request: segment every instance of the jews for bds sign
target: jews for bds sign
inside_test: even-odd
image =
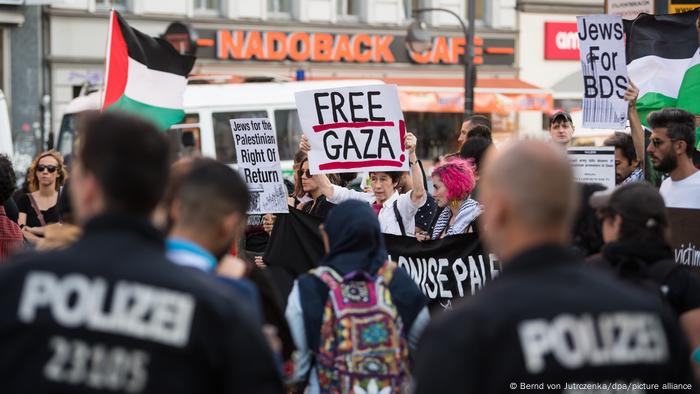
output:
[[[624,44],[623,40],[624,34],[622,21],[619,16],[607,15],[577,16],[579,44],[584,86],[583,115],[583,127],[600,128],[624,128],[627,117],[627,104],[624,100],[624,94],[628,83]]]
[[[373,85],[367,86],[353,87],[297,92],[295,98],[302,128],[310,143],[309,162],[311,173],[333,173],[363,171],[408,171],[407,157],[404,146],[405,126],[395,85]]]

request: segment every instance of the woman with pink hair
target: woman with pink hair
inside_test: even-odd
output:
[[[431,239],[439,239],[446,236],[465,233],[469,232],[472,224],[482,211],[480,204],[469,197],[476,183],[473,166],[470,162],[462,159],[453,159],[434,169],[432,173],[434,188],[433,196],[439,207],[443,208],[433,228]]]

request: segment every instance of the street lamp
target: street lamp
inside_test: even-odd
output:
[[[474,24],[475,0],[468,0],[468,27],[459,15],[449,9],[439,8],[424,8],[414,10],[413,15],[415,17],[422,13],[437,11],[449,13],[458,20],[462,28],[465,40],[465,49],[463,58],[464,68],[464,116],[467,117],[473,113],[473,99],[476,69],[473,63],[474,55]],[[430,49],[432,45],[432,36],[428,30],[426,22],[415,20],[408,27],[406,38],[406,48],[415,52],[423,52]]]

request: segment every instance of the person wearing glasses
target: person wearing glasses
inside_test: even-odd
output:
[[[303,159],[298,174],[302,188],[305,195],[300,198],[300,202],[296,208],[306,213],[317,216],[324,219],[330,211],[335,205],[327,200],[326,196],[322,192],[319,182],[310,174],[308,157]],[[341,180],[337,174],[327,174],[329,181],[334,185],[339,185]]]
[[[69,175],[63,165],[63,158],[56,150],[48,150],[37,156],[30,167],[28,183],[30,191],[20,198],[18,202],[19,215],[18,222],[26,239],[33,244],[37,243],[44,234],[44,228],[47,224],[59,222],[59,210],[57,206],[59,191]]]
[[[668,174],[668,178],[664,180],[659,190],[668,208],[681,208],[700,209],[700,171],[694,167],[692,158],[695,147],[695,116],[687,111],[674,108],[668,108],[650,113],[647,117],[647,122],[652,130],[649,144],[646,149],[650,157],[652,165],[657,171]]]

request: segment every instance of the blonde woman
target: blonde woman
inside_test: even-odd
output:
[[[51,150],[42,153],[35,158],[30,167],[28,183],[30,192],[21,197],[18,202],[19,217],[18,222],[26,239],[32,243],[36,243],[44,236],[44,227],[49,224],[59,222],[59,211],[57,205],[60,188],[67,179],[67,172],[64,167],[62,157],[57,151]]]

